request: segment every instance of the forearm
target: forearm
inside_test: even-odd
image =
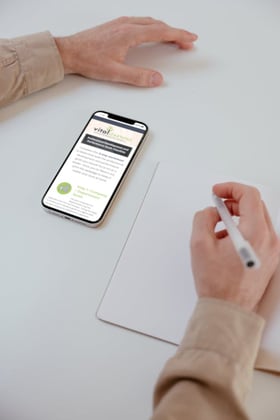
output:
[[[157,383],[154,398],[154,413],[152,419],[157,420],[171,419],[178,420],[184,419],[231,420],[236,419],[240,420],[248,418],[244,410],[243,403],[244,398],[250,386],[253,368],[260,341],[264,323],[263,319],[253,313],[245,312],[237,306],[214,299],[201,299],[198,303],[188,327],[184,338],[175,356],[168,361]]]
[[[64,70],[62,61],[54,39],[49,32],[45,32],[17,38],[9,40],[0,40],[0,106],[5,105],[31,93],[52,85],[62,80],[64,76]]]

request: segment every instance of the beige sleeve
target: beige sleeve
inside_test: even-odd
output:
[[[26,95],[52,85],[60,81],[64,78],[64,70],[62,61],[54,40],[49,32],[43,32],[37,34],[16,38],[10,40],[0,39],[0,107],[17,100]]]
[[[157,382],[154,395],[154,413],[151,420],[183,420],[187,419],[198,420],[238,420],[248,419],[243,406],[244,398],[251,385],[252,373],[264,325],[264,320],[256,314],[247,312],[235,305],[215,299],[204,299],[199,300],[188,326],[184,337],[174,357],[168,361]]]

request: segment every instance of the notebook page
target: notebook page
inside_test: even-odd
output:
[[[97,314],[100,319],[145,334],[176,344],[180,343],[188,321],[191,315],[197,299],[191,270],[189,246],[193,215],[198,210],[212,205],[212,187],[214,183],[234,180],[217,174],[210,174],[200,169],[195,172],[184,167],[179,167],[169,162],[161,162],[158,167],[118,262],[116,266],[109,285]],[[271,189],[258,186],[267,205],[274,223],[277,224],[280,201],[280,195],[275,194]],[[280,361],[280,346],[278,346],[278,336],[280,336],[280,320],[274,319],[262,343],[262,349],[270,348],[274,345],[279,348],[278,356]]]

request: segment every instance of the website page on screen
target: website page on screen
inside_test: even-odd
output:
[[[112,194],[116,188],[120,180],[131,160],[146,131],[143,125],[139,123],[139,127],[130,126],[122,122],[94,115],[83,132],[79,140],[61,169],[52,183],[43,200],[43,204],[51,209],[56,209],[66,214],[76,216],[90,222],[95,222],[99,220],[108,204]]]

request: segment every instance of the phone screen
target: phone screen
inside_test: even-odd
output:
[[[139,148],[147,132],[146,124],[123,117],[101,111],[93,114],[80,136],[42,198],[42,204],[46,209],[92,224],[97,224],[101,221]]]

